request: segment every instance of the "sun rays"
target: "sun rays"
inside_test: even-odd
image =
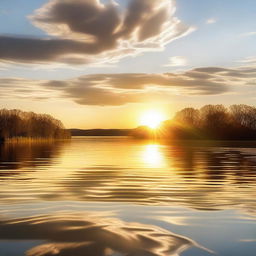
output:
[[[155,110],[149,110],[145,112],[144,112],[141,117],[140,120],[140,125],[149,127],[149,128],[153,129],[157,129],[166,118],[164,114],[162,112]]]

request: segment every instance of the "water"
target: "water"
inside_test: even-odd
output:
[[[0,256],[47,256],[51,255],[72,256],[99,256],[103,255],[122,256],[181,255],[188,256],[216,255],[249,256],[256,256],[256,147],[256,143],[241,143],[218,145],[213,144],[205,145],[193,143],[162,143],[131,140],[127,138],[89,137],[85,138],[75,138],[68,142],[1,145],[0,151]]]

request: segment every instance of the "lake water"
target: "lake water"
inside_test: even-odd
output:
[[[256,147],[256,143],[239,143],[222,145],[187,143],[163,143],[152,141],[138,141],[123,137],[79,137],[67,142],[27,144],[8,144],[0,146],[0,256],[48,256],[52,255],[71,256],[136,256],[173,255],[195,256],[210,255],[233,256],[256,256]]]

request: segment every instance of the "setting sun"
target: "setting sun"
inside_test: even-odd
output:
[[[143,114],[142,115],[140,121],[140,125],[147,126],[151,128],[151,129],[155,129],[159,127],[162,122],[166,119],[163,113],[160,112],[155,110],[152,110],[148,111]]]

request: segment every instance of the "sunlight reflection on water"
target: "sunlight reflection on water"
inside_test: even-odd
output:
[[[164,158],[162,153],[160,150],[160,145],[158,144],[147,144],[149,145],[145,145],[145,147],[143,151],[142,152],[142,158],[145,165],[146,166],[153,168],[159,168],[164,166]]]
[[[88,137],[86,138],[75,138],[68,142],[46,143],[13,145],[9,144],[0,146],[0,255],[18,256],[26,254],[35,256],[58,255],[65,256],[69,253],[79,255],[172,255],[176,254],[189,255],[210,255],[209,251],[202,250],[198,244],[210,249],[221,255],[254,255],[256,234],[256,149],[251,145],[226,145],[174,144],[170,145],[158,142],[135,141],[127,138],[118,138]],[[96,240],[81,239],[80,232],[87,232],[89,227],[94,227],[93,231],[102,236],[107,226],[108,237],[113,235],[117,227],[126,232],[131,223],[136,223],[135,227],[140,226],[148,232],[141,234],[136,228],[129,231],[134,235],[137,246],[128,246],[125,250],[116,248],[117,244],[113,243],[109,244],[106,239]],[[50,222],[53,226],[53,233],[58,234],[54,239],[45,231]],[[183,246],[179,237],[183,237],[186,244],[189,240],[189,246]],[[77,228],[75,223],[83,221],[82,227]],[[65,232],[76,232],[67,238]],[[127,235],[115,238],[117,243]],[[165,242],[167,237],[171,238],[169,246]],[[91,224],[84,225],[84,219]],[[64,218],[64,222],[60,226],[60,220]],[[36,218],[42,218],[41,222]]]

